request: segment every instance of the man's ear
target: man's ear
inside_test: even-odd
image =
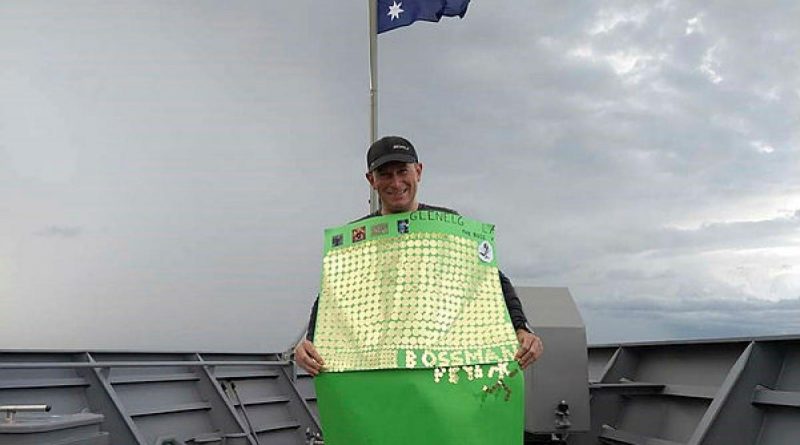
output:
[[[374,173],[372,172],[367,172],[365,175],[366,179],[370,185],[372,189],[376,189],[375,188],[374,180],[375,182]]]
[[[418,182],[420,182],[422,177],[423,168],[423,164],[421,163],[417,163],[415,164],[414,165],[415,170],[416,168],[418,178]]]

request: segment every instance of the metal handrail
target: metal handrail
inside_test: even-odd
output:
[[[44,404],[40,404],[38,405],[0,405],[0,413],[5,412],[4,421],[6,423],[14,423],[14,417],[17,412],[49,412],[52,406]]]
[[[113,368],[150,367],[167,367],[184,366],[191,367],[214,366],[287,366],[294,363],[290,361],[231,361],[217,360],[215,361],[115,361],[93,362],[14,362],[0,363],[0,370],[5,369],[28,369],[89,368]]]

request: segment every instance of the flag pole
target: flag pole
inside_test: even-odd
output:
[[[377,77],[377,6],[378,0],[368,0],[369,22],[369,55],[370,77],[370,144],[377,140]],[[378,194],[374,189],[370,188],[370,213],[376,212],[380,207],[380,202]]]

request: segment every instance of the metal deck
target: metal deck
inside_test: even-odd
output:
[[[545,355],[530,377],[532,399],[527,396],[528,428],[543,428],[528,437],[531,443],[666,445],[800,445],[800,336],[794,336],[598,345],[588,347],[588,361],[582,322],[566,288],[519,288],[525,307],[537,309],[530,320],[547,345]],[[0,412],[0,444],[160,445],[222,444],[229,445],[294,445],[320,443],[314,436],[320,431],[312,379],[279,354],[238,354],[183,352],[167,353],[88,351],[9,351],[0,351],[0,410],[10,405],[50,405],[50,413],[17,412],[11,422]],[[560,437],[552,436],[553,406],[563,399],[569,401],[574,433]]]
[[[53,414],[97,413],[105,417],[99,429],[110,434],[112,444],[148,445],[174,443],[245,444],[297,444],[308,444],[307,431],[318,432],[314,391],[311,378],[302,373],[295,378],[292,366],[275,354],[251,355],[233,354],[0,351],[0,405],[51,404]],[[797,445],[800,441],[800,336],[741,339],[589,346],[589,388],[591,392],[591,432],[567,437],[568,444],[706,445]],[[0,444],[23,443],[9,435],[0,433]]]
[[[86,412],[101,414],[103,419],[100,429],[110,435],[110,443],[115,445],[192,444],[307,444],[306,431],[318,431],[318,424],[294,382],[293,365],[276,354],[247,355],[243,354],[68,352],[30,352],[0,351],[0,405],[46,404],[52,407],[46,418],[34,413],[16,413],[16,421],[38,422],[40,428],[52,423],[50,430],[64,430],[54,443],[68,439],[75,434],[67,428],[60,428],[58,416]],[[22,444],[25,434],[13,434],[8,427],[12,423],[0,419],[0,444]],[[88,443],[88,439],[77,440],[71,443]]]
[[[800,445],[800,336],[787,336],[676,342],[659,342],[593,346],[589,348],[589,367],[592,422],[591,435],[575,436],[568,443],[575,444],[616,443],[643,445],[724,445],[745,444],[768,445]]]

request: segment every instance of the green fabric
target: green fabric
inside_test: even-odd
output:
[[[373,369],[426,368],[469,365],[513,360],[518,343],[503,298],[494,252],[494,226],[449,213],[434,211],[422,211],[373,218],[326,231],[326,244],[315,338],[316,348],[326,361],[328,371],[336,372]]]
[[[405,234],[399,231],[403,221],[407,223],[408,234],[421,233],[433,233],[448,234],[479,241],[488,240],[494,248],[495,230],[494,225],[451,213],[432,210],[423,210],[414,212],[400,213],[374,217],[325,230],[324,254],[328,254],[331,250],[344,248],[360,243],[353,239],[354,230],[362,227],[366,229],[364,241],[368,241],[399,237]],[[337,245],[333,239],[338,235],[342,235],[341,244]],[[497,266],[496,258],[488,264]]]
[[[524,420],[524,381],[522,372],[505,380],[511,391],[509,399],[505,400],[505,391],[501,389],[491,394],[482,391],[484,380],[460,380],[458,384],[434,383],[430,371],[416,370],[388,370],[333,373],[323,373],[314,379],[325,445],[519,445],[523,442]]]
[[[314,344],[327,364],[315,381],[324,437],[327,445],[393,444],[521,444],[523,431],[524,381],[513,358],[518,345],[502,295],[494,249],[494,226],[449,213],[428,210],[373,218],[326,230],[322,280]]]

